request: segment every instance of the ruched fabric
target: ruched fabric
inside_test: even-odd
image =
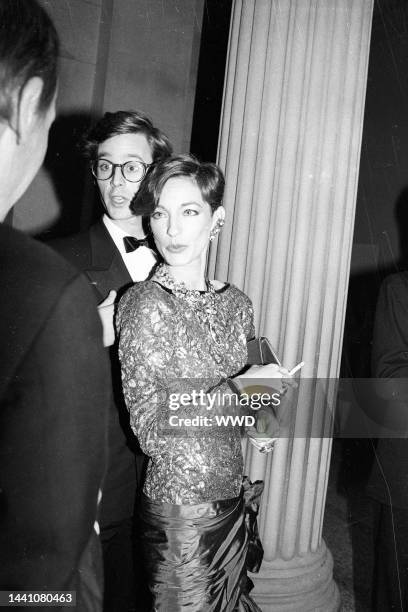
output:
[[[261,612],[259,607],[248,594],[252,584],[246,575],[246,559],[249,540],[244,510],[243,494],[235,498],[192,505],[177,505],[152,501],[143,494],[138,513],[138,524],[146,571],[153,600],[153,609],[157,612],[229,612],[244,610],[248,612]]]

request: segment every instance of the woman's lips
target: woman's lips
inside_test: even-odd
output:
[[[168,251],[169,251],[172,253],[176,253],[180,252],[186,248],[188,247],[185,245],[170,245],[166,247]]]

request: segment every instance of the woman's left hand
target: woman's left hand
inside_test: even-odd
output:
[[[280,379],[285,378],[290,378],[291,376],[288,370],[282,366],[275,364],[259,365],[253,365],[241,375],[236,378],[256,378],[269,379],[276,378]]]
[[[296,388],[297,384],[292,375],[287,368],[274,364],[268,364],[266,365],[253,365],[241,375],[234,377],[233,381],[238,387],[241,392],[245,392],[250,395],[254,391],[255,387],[252,381],[256,380],[261,381],[261,386],[267,389],[270,387],[276,390],[279,394],[283,395],[288,389],[290,387]]]

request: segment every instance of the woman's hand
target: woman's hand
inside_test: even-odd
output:
[[[237,378],[260,378],[264,379],[269,378],[290,378],[289,370],[279,365],[274,363],[275,364],[259,365],[254,365],[249,368],[245,373]]]
[[[237,386],[241,392],[245,392],[249,394],[255,390],[254,385],[252,381],[257,380],[268,381],[266,389],[271,387],[277,391],[282,395],[287,391],[288,387],[296,387],[297,383],[293,380],[291,372],[286,368],[277,364],[269,364],[265,365],[253,365],[241,375],[234,377],[233,381]]]

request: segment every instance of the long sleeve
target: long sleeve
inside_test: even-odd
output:
[[[15,375],[1,404],[0,419],[1,440],[0,459],[0,481],[4,497],[0,496],[0,588],[50,590],[78,589],[78,565],[94,533],[94,524],[97,513],[97,499],[105,468],[107,415],[110,398],[110,369],[101,338],[101,326],[97,316],[91,291],[82,277],[76,276],[65,288],[37,333]]]
[[[149,316],[145,316],[143,293],[134,301],[129,300],[131,295],[127,294],[122,298],[118,310],[119,356],[122,367],[122,379],[124,396],[130,415],[130,421],[132,429],[137,437],[141,448],[146,455],[153,456],[160,452],[160,441],[158,437],[158,418],[161,410],[166,402],[168,385],[164,382],[167,362],[166,355],[166,334],[163,334],[164,314],[160,312],[159,304],[151,303]]]
[[[153,301],[149,289],[140,285],[140,290],[133,295],[130,293],[122,299],[118,310],[119,354],[122,366],[122,376],[124,396],[130,415],[131,426],[144,453],[152,457],[162,453],[174,436],[191,437],[222,434],[213,417],[228,414],[232,416],[250,414],[250,409],[239,407],[238,400],[223,377],[215,373],[211,376],[187,375],[185,371],[180,371],[178,376],[169,376],[169,363],[174,356],[174,342],[177,332],[172,315],[158,296]],[[248,299],[247,308],[240,309],[237,313],[245,340],[253,337],[254,331],[252,305]],[[197,424],[184,426],[184,422],[194,418],[199,416]],[[182,360],[186,355],[181,347],[175,351]],[[180,404],[180,398],[184,398],[187,405]],[[188,397],[192,398],[193,403],[188,403]],[[224,425],[225,430],[233,425]]]
[[[173,354],[173,341],[175,332],[172,319],[162,302],[150,300],[150,293],[142,289],[133,301],[129,294],[122,299],[118,311],[119,355],[122,366],[122,377],[124,397],[130,414],[130,424],[144,453],[152,458],[166,452],[174,436],[197,436],[202,427],[178,427],[173,432],[169,420],[176,410],[177,398],[186,397],[209,387],[212,379],[175,376],[169,375],[169,362]],[[195,406],[178,406],[177,415],[178,419],[191,418],[197,415],[205,416],[206,404],[202,404]]]
[[[230,475],[230,483],[222,490],[234,496],[241,482],[242,458],[240,444],[240,427],[230,421],[221,423],[218,417],[227,414],[234,415],[238,412],[232,392],[222,380],[239,372],[246,363],[247,355],[246,342],[253,329],[252,307],[247,297],[233,287],[216,295],[210,307],[217,309],[213,318],[207,316],[209,309],[204,301],[197,306],[202,310],[193,309],[154,282],[146,281],[133,286],[121,300],[118,308],[117,321],[124,396],[130,415],[131,426],[143,451],[151,458],[145,484],[145,492],[155,498],[170,501],[176,499],[200,499],[214,489],[216,480],[219,486],[219,464],[224,461],[226,473]],[[172,488],[170,483],[175,477],[179,482]]]

